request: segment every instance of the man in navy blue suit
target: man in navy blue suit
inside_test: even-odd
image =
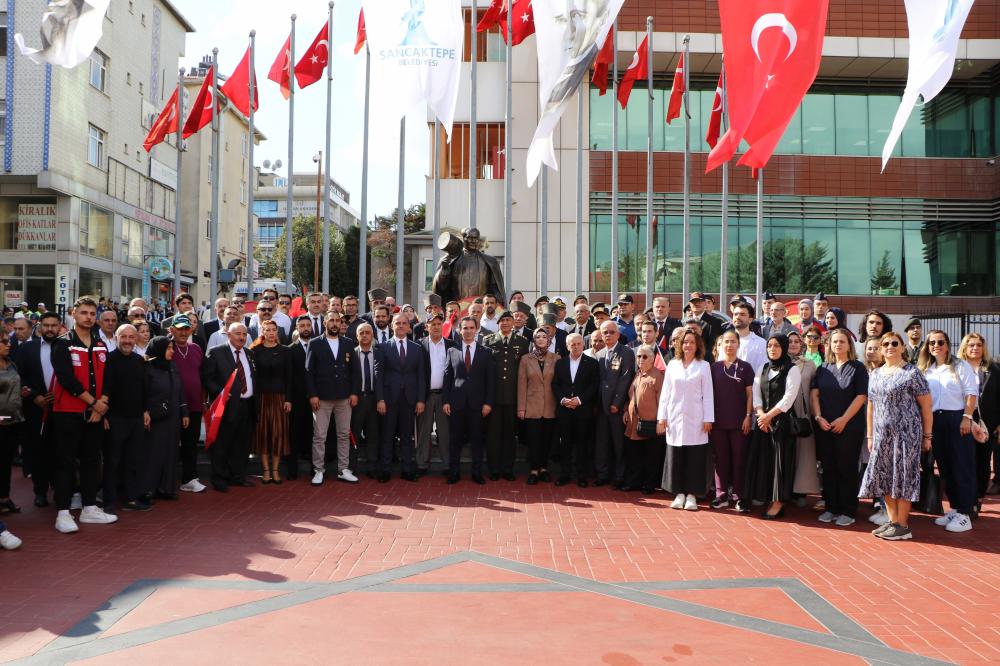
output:
[[[34,338],[18,346],[15,358],[23,386],[27,391],[22,400],[26,422],[25,461],[26,471],[32,475],[36,507],[48,506],[48,492],[52,475],[53,427],[44,427],[46,413],[51,407],[53,400],[52,386],[53,370],[51,359],[52,345],[58,337],[61,319],[57,313],[49,311],[41,315],[37,332],[40,337]]]
[[[324,336],[311,339],[307,348],[306,369],[306,385],[313,416],[313,431],[312,458],[314,470],[312,485],[318,486],[323,483],[325,469],[326,443],[331,417],[335,420],[337,440],[337,480],[356,484],[358,480],[350,468],[350,426],[353,403],[351,374],[355,356],[355,343],[350,339],[340,335],[344,320],[339,312],[331,311],[326,315]]]
[[[376,374],[375,382],[377,405],[377,412],[384,417],[381,434],[379,482],[389,481],[393,439],[399,435],[402,466],[401,479],[416,482],[417,476],[414,470],[414,444],[413,437],[415,417],[423,414],[426,398],[427,385],[425,357],[421,346],[407,337],[410,332],[410,324],[405,315],[398,313],[392,319],[393,337],[381,345],[383,367]]]
[[[479,327],[474,317],[466,316],[460,322],[461,341],[458,348],[449,349],[444,386],[444,412],[450,417],[449,484],[457,483],[460,477],[461,452],[466,443],[470,444],[472,480],[479,485],[486,484],[483,476],[484,430],[485,420],[492,410],[495,388],[495,368],[491,350],[480,342],[477,336]]]

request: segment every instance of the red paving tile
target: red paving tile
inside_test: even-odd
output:
[[[656,591],[655,594],[683,600],[745,615],[774,621],[818,632],[830,633],[826,628],[780,589],[765,588],[760,589],[688,590]]]
[[[936,658],[967,663],[1000,663],[1000,513],[994,497],[971,532],[954,536],[933,525],[929,516],[913,517],[913,542],[885,543],[870,536],[867,521],[845,529],[820,526],[811,510],[791,510],[785,521],[767,522],[729,512],[682,512],[670,510],[664,494],[648,499],[609,490],[499,482],[480,487],[465,482],[449,487],[437,476],[412,484],[329,484],[316,489],[303,482],[182,497],[180,502],[160,503],[146,515],[125,514],[115,526],[82,526],[78,535],[60,535],[53,529],[54,511],[31,507],[31,487],[16,477],[12,494],[25,512],[4,519],[25,543],[20,551],[0,553],[4,605],[0,613],[0,662],[32,654],[137,580],[178,578],[275,582],[296,581],[333,582],[459,552],[474,551],[598,581],[668,581],[740,578],[796,578],[890,646]],[[589,655],[596,663],[615,649],[629,656],[629,644],[600,633],[605,642]],[[555,626],[551,617],[533,627],[558,627],[545,635],[560,634],[573,614],[564,607]],[[385,593],[350,595],[353,603],[397,603]],[[661,642],[639,660],[659,662],[671,640]],[[453,595],[450,602],[469,612],[465,595]],[[509,645],[496,655],[523,654]],[[539,591],[518,596],[528,605]],[[645,623],[649,609],[635,609]],[[493,646],[487,635],[476,640]],[[483,607],[498,603],[490,596]]]
[[[469,584],[492,583],[546,583],[547,581],[534,577],[476,562],[462,562],[447,567],[405,578],[398,581],[400,583],[435,584],[454,583]]]

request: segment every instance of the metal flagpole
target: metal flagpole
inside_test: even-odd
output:
[[[361,211],[359,247],[359,266],[358,293],[359,315],[365,314],[367,307],[367,261],[368,251],[367,244],[368,222],[368,175],[369,153],[369,120],[370,98],[370,65],[371,57],[366,38],[365,50],[366,54],[365,77],[365,91],[363,133],[363,155],[361,201]]]
[[[576,294],[582,294],[584,290],[584,281],[583,277],[585,272],[583,253],[583,145],[584,138],[584,93],[589,90],[589,85],[585,81],[578,93],[578,109],[577,122],[578,126],[577,139],[577,163],[576,184],[577,188],[576,213]]]
[[[285,271],[286,293],[293,293],[292,255],[293,235],[293,197],[294,117],[295,82],[293,76],[293,66],[295,54],[295,30],[296,14],[291,14],[291,28],[289,44],[289,52],[287,56],[287,63],[289,78],[289,114],[287,180],[286,220],[285,237],[286,246],[285,251]]]
[[[610,246],[611,258],[611,276],[609,309],[617,303],[619,282],[618,275],[619,264],[618,215],[618,105],[617,95],[618,81],[618,33],[616,20],[613,27],[614,53],[612,67],[612,87],[611,104],[613,108],[612,119],[612,170],[611,215],[611,242]]]
[[[253,287],[254,275],[254,230],[253,221],[254,193],[256,182],[254,166],[254,109],[255,83],[254,66],[255,30],[250,30],[250,50],[248,83],[249,89],[249,125],[248,158],[248,196],[247,239],[247,300],[254,301],[254,291]]]
[[[685,143],[683,166],[683,259],[682,282],[682,303],[690,296],[690,237],[691,233],[690,224],[690,127],[691,117],[689,103],[689,90],[690,86],[689,75],[689,47],[690,35],[685,35],[683,42],[684,111]]]
[[[219,259],[219,189],[220,167],[220,143],[221,123],[218,112],[218,48],[213,48],[212,54],[212,81],[211,85],[212,99],[212,157],[211,172],[212,194],[210,227],[211,231],[210,248],[210,275],[211,303],[218,297]]]
[[[469,145],[469,171],[470,177],[469,182],[470,228],[477,228],[477,188],[478,170],[477,147],[477,55],[478,48],[476,28],[478,20],[477,0],[471,0],[471,37],[470,42],[471,50],[470,54],[471,68],[470,134]],[[508,9],[508,19],[511,13]],[[511,36],[508,31],[509,41]]]
[[[433,153],[434,157],[433,174],[434,179],[433,222],[432,259],[432,265],[436,268],[440,260],[441,251],[437,243],[440,233],[440,182],[441,140],[440,135],[441,129],[440,122],[435,116],[434,135],[434,142]]]
[[[181,68],[178,75],[177,96],[177,104],[176,111],[178,119],[176,134],[176,142],[177,156],[176,163],[175,214],[174,263],[173,267],[174,275],[174,297],[181,293],[181,242],[183,225],[182,220],[182,196],[181,187],[182,179],[181,175],[182,167],[184,112],[184,74],[185,70]],[[197,233],[197,223],[194,231]],[[210,300],[214,301],[214,296]]]
[[[764,254],[763,247],[763,185],[764,169],[760,167],[757,171],[757,199],[756,222],[756,279],[755,283],[756,293],[756,300],[755,304],[758,311],[758,316],[764,316],[759,314],[759,308],[761,308],[763,288],[763,258]]]
[[[330,290],[330,198],[330,165],[332,128],[331,124],[332,110],[332,81],[333,77],[332,62],[330,55],[330,45],[333,41],[333,13],[334,1],[328,2],[329,12],[327,26],[327,94],[326,117],[326,146],[324,182],[324,199],[322,203],[323,215],[322,252],[323,280],[323,291],[328,294]]]
[[[505,45],[506,53],[506,98],[504,147],[505,179],[504,185],[505,193],[504,240],[504,261],[505,293],[508,299],[513,288],[512,283],[512,258],[513,252],[512,219],[512,112],[512,12],[508,7],[506,20],[508,38]]]
[[[649,309],[652,305],[654,289],[654,268],[655,256],[654,249],[653,198],[653,131],[654,115],[653,106],[654,102],[653,91],[653,19],[650,15],[647,19],[646,37],[647,41],[647,75],[648,105],[647,160],[646,227],[646,274],[645,307]]]
[[[722,309],[728,307],[728,202],[729,180],[729,161],[723,163],[722,170],[721,219],[720,299],[719,305]],[[720,100],[721,112],[720,135],[725,132],[727,123],[726,81],[724,67],[723,68]]]
[[[404,301],[404,286],[405,270],[404,247],[405,224],[404,203],[405,175],[405,150],[406,120],[405,115],[401,118],[400,125],[399,171],[396,241],[396,276],[395,297],[397,305],[401,308]]]
[[[541,294],[546,294],[548,290],[548,179],[548,167],[542,164],[540,195],[541,199],[540,218],[540,229],[541,233],[540,250],[540,276],[539,289]]]

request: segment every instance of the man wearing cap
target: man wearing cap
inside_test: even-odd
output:
[[[924,343],[922,336],[922,325],[920,319],[912,316],[905,324],[904,331],[907,341],[905,345],[905,350],[911,363],[915,363],[917,358]]]
[[[531,308],[522,300],[512,301],[513,327],[513,332],[527,340],[531,340],[533,335],[534,328],[531,323]]]
[[[444,314],[439,310],[429,314],[425,327],[427,336],[417,340],[423,350],[426,368],[427,396],[424,411],[417,419],[417,436],[416,464],[418,476],[427,474],[429,470],[431,451],[431,432],[436,430],[438,450],[441,460],[447,464],[449,457],[450,439],[449,418],[443,411],[444,384],[446,377],[448,350],[457,347],[457,344],[443,336]]]
[[[442,323],[444,319],[441,298],[438,294],[431,293],[426,295],[425,300],[425,308],[426,320],[417,324],[413,329],[413,339],[417,341],[424,339],[428,335],[427,324],[435,315],[441,314]]]
[[[567,333],[558,327],[559,321],[557,314],[557,307],[554,303],[546,306],[547,310],[542,316],[541,323],[541,327],[546,329],[550,339],[549,351],[563,357],[569,353],[566,344]]]
[[[613,482],[618,488],[624,484],[624,432],[623,413],[635,371],[635,355],[619,332],[617,323],[610,320],[602,323],[600,331],[606,346],[596,355],[600,366],[600,409],[598,413],[595,464],[597,474],[596,487]]]
[[[721,335],[725,321],[721,318],[706,311],[706,298],[704,292],[696,291],[691,294],[688,305],[691,309],[691,316],[699,322],[705,349],[705,360],[710,363],[714,361],[714,347],[716,339]]]
[[[502,476],[508,480],[514,480],[514,463],[518,423],[516,415],[518,374],[521,358],[530,351],[528,339],[514,332],[514,315],[509,311],[503,311],[499,317],[499,331],[487,337],[483,344],[492,351],[496,367],[496,384],[493,408],[487,424],[487,460],[491,480],[497,480]]]
[[[183,428],[180,433],[180,459],[182,471],[180,491],[196,493],[203,492],[206,488],[200,481],[197,471],[197,445],[200,435],[203,410],[201,375],[204,354],[202,348],[191,340],[193,331],[189,315],[179,315],[174,318],[169,331],[173,341],[174,351],[172,362],[178,373],[189,414],[188,426]]]
[[[509,303],[509,308],[513,313],[517,313],[516,304],[525,302],[523,292],[519,291],[514,291],[511,295]],[[527,313],[527,320],[526,325],[529,330],[533,330],[536,326],[536,322],[530,307],[529,306]]]
[[[385,305],[388,297],[388,292],[380,288],[374,288],[368,291],[369,307],[368,312],[360,317],[373,326],[375,325],[373,314],[376,308]],[[391,317],[391,309],[390,314]]]
[[[618,316],[613,318],[618,326],[618,332],[625,340],[626,346],[638,338],[638,334],[635,328],[633,313],[634,302],[632,296],[628,293],[619,295],[618,304]]]
[[[555,313],[557,320],[557,328],[565,333],[569,326],[574,323],[573,318],[567,317],[567,310],[566,299],[561,296],[556,296],[552,301],[552,303],[555,307]]]
[[[565,329],[568,335],[573,333],[577,333],[585,337],[597,329],[595,323],[591,316],[590,309],[587,303],[581,302],[574,305],[574,317],[571,324]]]
[[[819,292],[814,296],[813,300],[814,318],[820,322],[824,322],[826,314],[829,310],[830,306],[827,296],[823,292]]]
[[[482,299],[484,308],[484,312],[479,321],[481,328],[487,336],[498,331],[499,327],[498,319],[501,313],[497,308],[497,300],[494,294],[485,294]]]
[[[762,301],[758,320],[761,324],[762,332],[764,327],[771,322],[771,318],[770,314],[771,306],[777,300],[775,296],[771,291],[765,290],[761,296]]]

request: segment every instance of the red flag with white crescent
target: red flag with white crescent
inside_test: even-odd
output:
[[[723,96],[724,73],[720,73],[719,81],[714,95],[712,108],[705,139],[707,144],[713,149],[716,145],[720,135],[723,110]]]
[[[600,96],[605,96],[608,85],[609,69],[615,55],[614,46],[614,28],[612,27],[595,59],[594,68],[594,72],[591,81],[592,85],[598,87],[600,91]]]
[[[211,123],[213,103],[217,101],[212,89],[213,70],[211,66],[207,71],[201,88],[192,106],[183,128],[182,136],[186,139]]]
[[[269,71],[267,78],[279,84],[282,95],[286,100],[290,98],[291,80],[291,61],[290,57],[291,39],[291,35],[289,35]]]
[[[618,89],[618,100],[624,110],[626,106],[632,89],[636,80],[641,79],[646,79],[648,76],[648,56],[647,37],[645,37],[634,55],[631,63],[625,73]]]
[[[306,88],[322,78],[329,59],[328,22],[326,22],[295,67],[295,76],[300,88]]]
[[[357,29],[356,42],[354,50],[355,55],[359,53],[365,45],[367,40],[366,32],[365,19],[363,9],[359,13],[358,25]]]
[[[673,79],[673,84],[668,104],[668,109],[665,122],[669,125],[672,120],[680,117],[683,103],[683,97],[686,89],[685,80],[684,61],[683,54],[681,54],[679,60]]]
[[[259,88],[257,84],[255,71],[251,72],[250,49],[249,47],[234,71],[222,86],[220,90],[244,116],[250,116],[250,102],[249,98],[250,76],[253,75],[254,91],[253,110],[256,111],[259,107]]]
[[[206,450],[210,447],[217,438],[218,432],[222,422],[226,406],[231,393],[234,382],[237,376],[237,370],[234,370],[220,394],[212,402],[209,409],[205,412],[204,416],[206,432],[205,442]]]
[[[513,0],[512,7],[513,15],[511,21],[513,38],[511,42],[512,46],[516,46],[529,36],[535,33],[534,15],[531,0]],[[506,13],[504,13],[503,19],[500,24],[500,28],[505,42],[508,40],[507,29]]]
[[[164,141],[168,135],[177,132],[179,122],[178,113],[178,89],[175,90],[165,106],[152,126],[143,144],[144,149],[148,152],[156,145]]]

